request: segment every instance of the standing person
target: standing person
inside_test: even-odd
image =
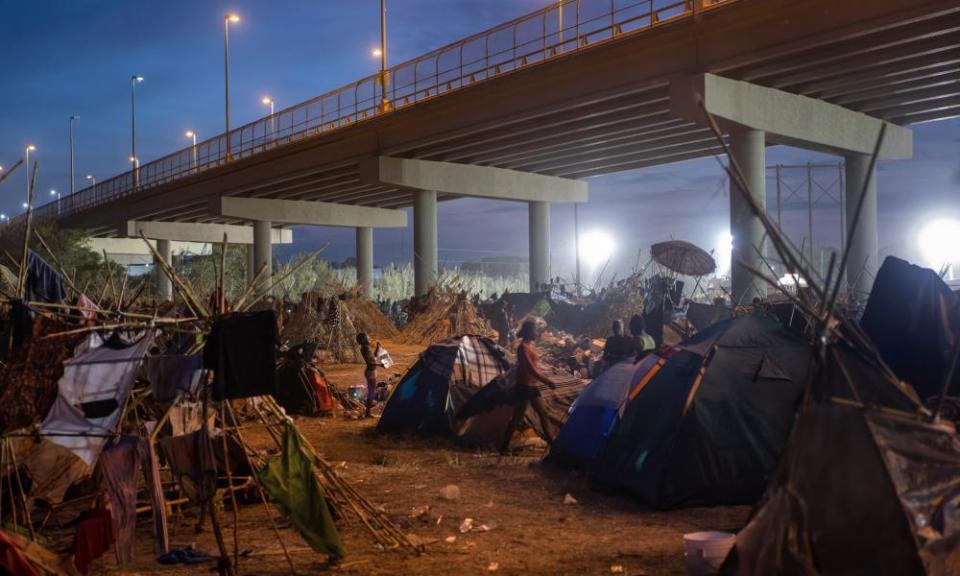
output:
[[[548,442],[554,437],[553,428],[537,384],[542,382],[552,389],[556,389],[556,384],[539,369],[539,353],[534,344],[539,338],[541,333],[535,320],[525,320],[522,325],[518,335],[521,341],[517,349],[517,363],[514,413],[508,427],[500,449],[501,454],[507,454],[512,439],[525,415],[528,406],[532,406],[537,414]]]
[[[656,346],[655,340],[645,330],[645,321],[642,315],[635,314],[631,318],[629,324],[630,331],[635,343],[636,353],[636,361],[638,361],[655,350]]]
[[[364,375],[367,387],[365,416],[368,417],[372,416],[372,409],[375,401],[377,381],[377,372],[378,364],[368,334],[361,332],[357,334],[356,340],[360,348],[362,358],[365,364],[365,368]]]

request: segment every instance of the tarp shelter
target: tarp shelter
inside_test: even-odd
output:
[[[860,325],[871,339],[884,360],[899,378],[910,383],[923,400],[939,394],[949,361],[952,348],[960,337],[960,299],[933,270],[916,266],[895,257],[887,257],[877,275]],[[955,396],[960,394],[960,369],[954,373],[948,393]]]
[[[602,485],[631,491],[648,507],[660,509],[682,506],[750,503],[759,498],[783,450],[808,371],[811,346],[776,322],[761,316],[752,315],[724,321],[683,342],[669,358],[660,358],[631,391],[621,419],[614,429],[595,468],[595,479]]]
[[[282,355],[278,368],[278,389],[275,396],[278,403],[290,414],[314,416],[333,412],[335,402],[325,379],[311,363],[314,354],[318,346],[316,343],[308,343],[292,348]]]
[[[842,341],[830,347],[811,384],[810,403],[801,410],[776,475],[747,526],[740,533],[720,573],[743,575],[769,574],[792,575],[841,574],[849,576],[926,575],[946,576],[960,574],[960,441],[950,425],[932,424],[910,389],[901,385],[889,370],[873,358],[873,351],[859,352]]]
[[[59,392],[56,401],[41,426],[41,434],[49,441],[69,449],[89,466],[94,464],[107,439],[115,433],[140,366],[153,340],[152,330],[133,343],[125,342],[116,334],[105,341],[93,334],[86,343],[87,349],[64,363],[64,373],[58,384]]]
[[[459,436],[469,431],[472,421],[458,422],[456,415],[465,402],[484,386],[509,369],[505,351],[489,338],[481,336],[465,335],[432,345],[423,352],[418,360],[406,373],[394,389],[387,401],[377,427],[380,433],[400,433],[409,432]]]
[[[662,357],[650,353],[638,363],[631,359],[613,365],[586,386],[572,405],[566,422],[551,445],[548,460],[559,464],[586,469],[590,468],[601,453],[612,430],[619,420],[630,392],[639,385],[642,379]]]

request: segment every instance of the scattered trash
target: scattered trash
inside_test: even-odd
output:
[[[444,487],[440,491],[440,497],[444,499],[449,501],[458,500],[460,496],[460,490],[458,486],[454,484],[451,484]]]
[[[497,525],[493,523],[485,523],[474,527],[473,530],[475,532],[487,532],[493,529]]]
[[[494,507],[494,502],[491,500],[485,504],[485,507],[490,508]]]
[[[610,572],[613,574],[622,574],[624,573],[624,569],[623,565],[611,565],[610,568]]]
[[[438,526],[442,523],[443,517],[443,515],[441,515],[437,517],[436,521],[436,525]]]
[[[460,533],[466,533],[472,530],[473,526],[473,518],[465,518],[462,522],[459,528]]]
[[[409,516],[412,519],[416,519],[421,517],[427,514],[430,510],[430,505],[424,505],[417,507],[413,508]]]
[[[457,537],[455,536],[447,536],[449,537],[445,538],[445,542],[449,543],[453,543],[456,541]]]
[[[566,505],[577,505],[578,501],[570,494],[566,493],[563,499],[563,504]]]
[[[497,571],[499,568],[499,563],[497,562],[490,562],[488,566],[487,570],[493,572],[493,571]]]

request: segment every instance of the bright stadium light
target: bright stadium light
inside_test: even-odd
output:
[[[596,267],[604,265],[611,257],[615,250],[615,243],[612,237],[607,233],[600,231],[592,231],[583,235],[580,240],[580,251],[581,257],[589,266]]]
[[[948,218],[938,218],[927,223],[921,230],[917,238],[917,246],[925,263],[937,271],[945,266],[953,270],[960,261],[960,220]]]
[[[717,237],[714,254],[717,267],[716,272],[718,276],[727,275],[730,271],[732,258],[733,242],[733,237],[729,231],[724,231]]]

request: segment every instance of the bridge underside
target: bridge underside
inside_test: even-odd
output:
[[[414,191],[364,182],[360,168],[361,160],[377,155],[414,158],[499,167],[571,178],[581,178],[713,155],[721,151],[708,129],[670,113],[669,80],[680,74],[709,72],[827,101],[896,123],[909,124],[960,115],[960,7],[954,2],[896,0],[873,2],[767,0],[731,4],[698,17],[609,41],[594,47],[464,88],[395,112],[172,182],[69,218],[67,223],[109,235],[122,220],[172,220],[194,222],[242,223],[210,212],[210,199],[224,196],[314,200],[391,208],[413,206]],[[460,196],[439,192],[439,202]],[[767,145],[780,143],[768,138]]]

